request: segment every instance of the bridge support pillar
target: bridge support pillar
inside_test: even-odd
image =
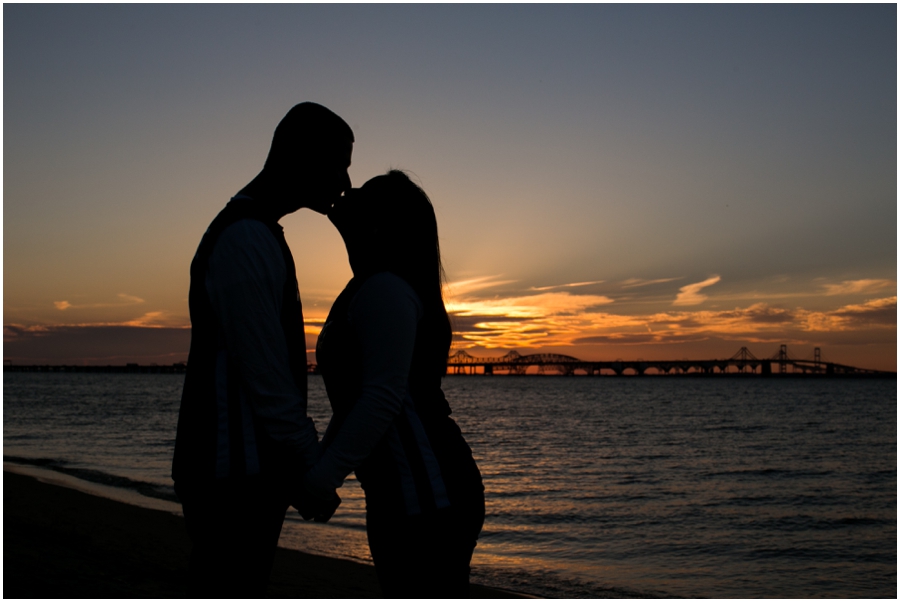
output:
[[[487,364],[485,364],[483,368],[484,368],[484,375],[493,375],[493,365]]]

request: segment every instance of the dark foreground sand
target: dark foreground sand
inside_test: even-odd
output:
[[[185,595],[184,585],[190,546],[181,517],[166,512],[141,508],[40,482],[31,477],[3,471],[3,598],[179,598]],[[327,558],[278,548],[269,588],[269,596],[283,598],[366,598],[381,597],[374,570],[371,566],[344,560]],[[519,597],[511,593],[474,585],[471,596],[479,598]]]

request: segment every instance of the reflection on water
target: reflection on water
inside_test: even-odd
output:
[[[475,581],[557,597],[655,595],[702,597],[893,597],[896,592],[896,381],[739,379],[490,377],[446,377],[446,395],[482,469],[487,489],[487,520],[474,560]],[[182,375],[44,374],[4,374],[4,456],[48,459],[65,470],[91,470],[121,487],[133,482],[153,484],[160,495],[172,494],[168,475]],[[313,552],[367,560],[363,495],[352,479],[340,490],[344,502],[330,525],[312,525],[289,516],[281,544]],[[329,412],[320,378],[310,378],[310,412],[323,432]]]

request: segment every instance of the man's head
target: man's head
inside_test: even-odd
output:
[[[285,116],[276,128],[264,170],[280,189],[278,202],[285,204],[286,211],[294,211],[302,207],[307,207],[324,214],[342,193],[351,186],[348,173],[354,140],[353,132],[346,122],[327,108],[311,102],[305,102],[294,106]]]

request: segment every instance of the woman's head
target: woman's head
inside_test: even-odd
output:
[[[345,240],[353,273],[360,276],[381,271],[391,271],[407,280],[420,296],[441,296],[442,270],[436,219],[429,197],[401,171],[391,170],[387,174],[370,179],[360,189],[352,191],[341,202],[336,203],[329,216]]]
[[[447,356],[452,336],[450,322],[443,303],[442,290],[444,275],[440,255],[437,225],[433,207],[427,195],[401,171],[391,170],[387,174],[370,179],[360,189],[350,191],[335,204],[328,215],[344,239],[354,276],[362,278],[383,271],[389,271],[401,277],[413,288],[423,305],[425,311],[417,332],[417,347],[422,352],[413,361],[426,363],[425,373],[439,379],[445,372]]]

